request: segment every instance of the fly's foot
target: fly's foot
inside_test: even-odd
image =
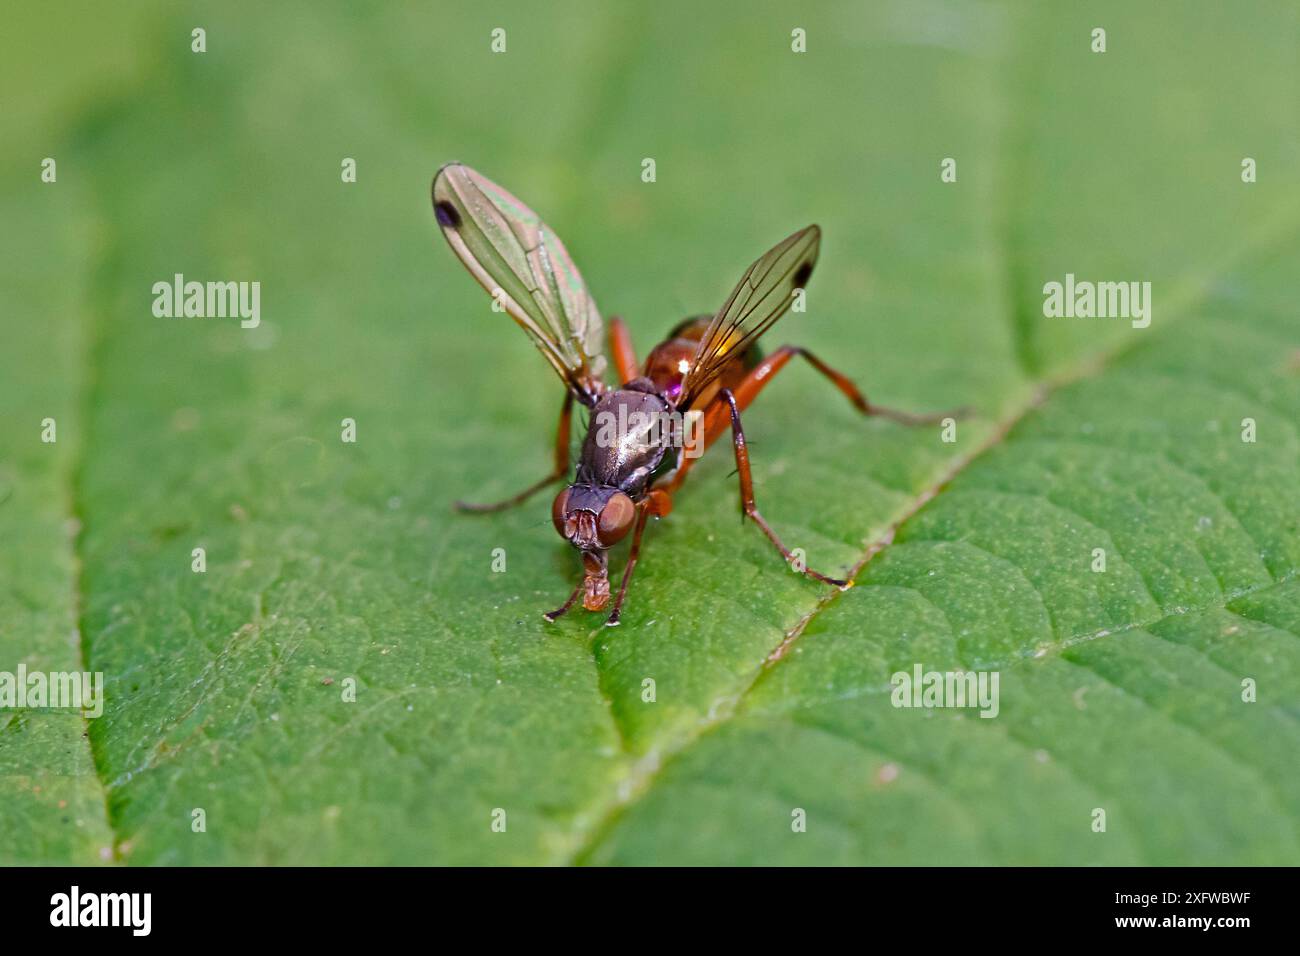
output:
[[[583,589],[580,584],[570,595],[561,607],[543,614],[543,617],[549,622],[554,622],[569,611],[579,594]]]

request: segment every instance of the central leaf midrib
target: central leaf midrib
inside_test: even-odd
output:
[[[93,672],[92,636],[87,611],[87,600],[85,547],[90,519],[84,506],[86,473],[93,439],[91,426],[102,389],[105,333],[105,310],[99,303],[114,301],[115,297],[108,294],[118,248],[118,232],[110,217],[102,214],[102,205],[95,199],[96,216],[102,224],[105,237],[100,252],[90,267],[85,308],[84,364],[79,413],[80,433],[68,481],[67,508],[77,528],[71,547],[73,562],[72,598],[73,610],[79,637],[78,648],[82,670]],[[121,837],[111,810],[109,773],[103,748],[99,746],[87,720],[84,738],[101,796],[105,822],[112,841],[112,862],[121,862],[118,849]],[[102,190],[90,190],[95,197],[102,195]]]

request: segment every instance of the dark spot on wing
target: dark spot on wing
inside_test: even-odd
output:
[[[436,219],[441,226],[448,228],[459,228],[462,222],[459,214],[453,204],[448,201],[444,200],[434,202]]]
[[[813,271],[813,264],[810,262],[804,262],[797,271],[794,278],[794,286],[797,288],[804,288]]]

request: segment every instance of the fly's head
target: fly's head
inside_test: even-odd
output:
[[[608,603],[610,590],[607,572],[607,551],[625,537],[635,523],[636,507],[629,496],[617,488],[576,484],[563,489],[555,498],[552,509],[552,519],[558,533],[582,553],[584,576],[583,606],[588,610],[603,610]]]

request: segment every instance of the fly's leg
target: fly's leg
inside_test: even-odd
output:
[[[691,467],[729,426],[728,407],[719,397],[715,397],[703,415],[703,436],[698,446],[698,453],[691,455],[683,453],[680,458],[678,466],[671,476],[661,480],[663,484],[658,487],[670,495],[676,492],[684,481]],[[739,405],[743,409],[746,403]]]
[[[737,400],[729,389],[722,389],[719,395],[729,408],[736,464],[739,477],[742,513],[756,523],[789,564],[795,557],[785,546],[757,509],[752,484],[752,479],[746,442],[741,423]],[[841,588],[846,588],[850,586],[846,580],[831,578],[806,566],[801,573],[820,581]]]
[[[734,390],[722,390],[704,412],[703,447],[709,448],[731,428],[736,439],[736,459],[741,478],[742,505],[746,515],[751,516],[787,559],[791,556],[753,506],[752,482],[749,470],[748,455],[740,425],[739,412],[747,408],[793,357],[802,355],[840,390],[858,410],[867,415],[879,415],[910,426],[939,422],[946,417],[958,417],[970,411],[964,408],[948,412],[928,414],[915,414],[870,403],[850,379],[827,365],[807,350],[796,346],[785,346],[776,350],[754,367]],[[660,487],[670,495],[679,488],[696,458],[683,456],[680,466]],[[845,583],[808,570],[809,575],[838,586]]]
[[[870,403],[850,379],[827,365],[809,351],[798,346],[783,346],[759,362],[733,390],[735,405],[743,412],[794,356],[801,355],[839,389],[859,411],[867,415],[878,415],[908,426],[937,423],[948,417],[960,417],[970,412],[967,408],[922,415]],[[704,412],[703,448],[709,448],[728,431],[731,421],[728,404],[719,393]],[[661,487],[672,494],[680,487],[696,458],[684,457],[679,468]]]
[[[612,612],[605,622],[606,626],[617,626],[635,565],[639,556],[644,528],[650,516],[661,517],[667,515],[671,510],[672,504],[670,495],[661,490],[651,490],[637,507],[638,512],[630,549],[621,584]]]
[[[543,615],[546,620],[553,622],[568,612],[583,589],[583,585],[581,582],[573,591],[561,607],[549,612],[545,612]]]
[[[649,513],[647,508],[643,506],[637,508],[637,516],[630,549],[618,595],[613,609],[605,622],[606,626],[618,626],[622,608],[635,564],[639,554],[643,533]]]
[[[970,412],[965,408],[942,412],[922,414],[894,409],[869,402],[850,379],[824,363],[808,350],[797,346],[783,346],[762,360],[735,390],[736,399],[743,410],[769,380],[796,355],[801,355],[817,370],[832,382],[861,413],[868,415],[878,415],[907,426],[915,426],[937,423],[948,417],[960,417]]]
[[[610,352],[621,383],[625,384],[639,376],[640,370],[631,338],[625,323],[618,317],[611,317],[609,324],[609,338]]]
[[[573,394],[566,389],[564,402],[561,410],[554,451],[554,465],[551,473],[523,491],[502,501],[488,504],[477,504],[458,501],[453,504],[457,511],[469,513],[489,513],[504,510],[522,503],[543,488],[565,477],[569,468],[569,447],[570,443]]]

